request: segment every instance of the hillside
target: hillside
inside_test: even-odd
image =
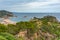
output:
[[[5,10],[0,10],[0,19],[1,17],[0,23],[8,25],[6,24],[14,24],[16,23],[12,21],[8,18],[10,17],[13,17],[15,15],[13,13]]]
[[[15,23],[15,22],[11,21],[11,20],[9,20],[9,17],[13,17],[13,15],[9,13],[7,13],[5,10],[4,12],[1,11],[1,13],[0,13],[2,15],[1,18],[3,18],[2,22],[0,23],[0,39],[5,39],[5,40],[60,40],[60,23],[55,16],[49,16],[49,15],[48,16],[45,16],[41,18],[38,18],[38,17],[33,17],[33,18],[27,21],[20,21]],[[7,24],[7,25],[4,25],[4,24]],[[2,14],[2,13],[4,13]],[[4,12],[5,12],[5,13]]]
[[[13,13],[5,10],[0,10],[0,18],[9,17],[13,17]]]

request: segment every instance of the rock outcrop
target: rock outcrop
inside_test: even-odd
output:
[[[2,24],[6,24],[4,25],[11,24],[16,24],[16,22],[14,22],[8,19],[3,19],[1,23]]]

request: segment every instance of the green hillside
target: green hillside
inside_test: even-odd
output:
[[[52,16],[45,16],[41,18],[33,17],[31,20],[27,21],[21,21],[16,23],[16,26],[15,24],[11,24],[5,25],[0,23],[0,40],[60,40],[60,23],[57,19],[56,17]],[[4,10],[2,11],[0,11],[0,16],[2,19],[5,15],[9,17],[12,17],[14,15],[12,13]]]

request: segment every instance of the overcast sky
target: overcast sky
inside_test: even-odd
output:
[[[50,12],[53,13],[51,12],[56,13],[58,12],[59,14],[60,10],[60,0],[0,0],[0,10],[6,10],[14,12],[39,12],[37,13],[42,12]]]

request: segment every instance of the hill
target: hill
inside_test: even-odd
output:
[[[13,17],[13,13],[5,10],[0,10],[0,18],[9,17]]]
[[[9,18],[14,16],[15,15],[11,12],[4,10],[0,10],[0,18],[4,18],[0,20],[2,24],[15,24],[15,22],[11,21]]]

